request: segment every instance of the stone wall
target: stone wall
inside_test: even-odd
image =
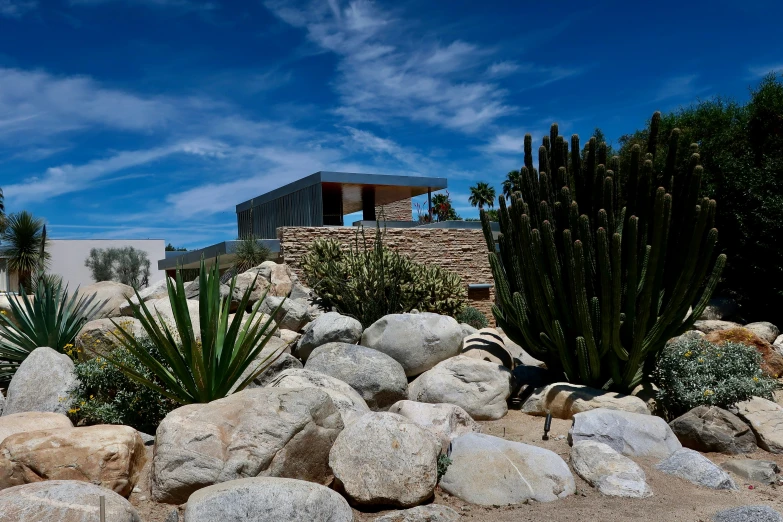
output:
[[[387,205],[375,206],[376,218],[380,219],[383,211],[383,216],[386,221],[412,221],[412,203],[410,197]]]
[[[457,229],[391,228],[386,231],[385,245],[421,263],[436,264],[460,276],[464,284],[494,284],[486,252],[486,243],[481,230]],[[355,238],[356,229],[352,227],[281,227],[276,230],[280,244],[282,261],[290,265],[297,274],[302,277],[299,261],[314,240],[320,238],[333,238],[346,245]],[[491,309],[494,298],[494,289],[468,291],[468,303],[483,312],[490,322],[494,324]],[[367,230],[371,236],[375,232]]]

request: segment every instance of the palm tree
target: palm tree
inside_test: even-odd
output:
[[[0,234],[0,238],[6,245],[4,249],[7,259],[8,268],[17,272],[19,276],[19,285],[27,290],[31,289],[31,278],[34,273],[42,272],[45,267],[50,256],[45,250],[46,242],[43,219],[36,218],[30,213],[26,211],[12,214],[6,218],[6,229]]]
[[[6,220],[5,210],[4,203],[4,196],[2,188],[0,188],[0,234],[5,230]]]
[[[493,208],[495,196],[495,189],[486,182],[479,182],[474,186],[469,188],[471,193],[469,200],[470,204],[475,207],[478,206],[479,209],[483,209],[484,205],[487,205]]]
[[[511,201],[511,195],[515,192],[521,191],[521,174],[519,170],[513,170],[507,173],[506,179],[502,182],[503,193],[507,200]]]

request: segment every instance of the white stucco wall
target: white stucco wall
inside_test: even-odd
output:
[[[165,278],[165,272],[157,269],[158,260],[165,258],[165,243],[164,239],[130,240],[105,240],[99,239],[77,240],[65,240],[51,239],[48,246],[48,250],[51,255],[48,272],[60,275],[70,288],[74,289],[78,286],[85,286],[95,282],[92,277],[89,269],[84,264],[92,248],[101,249],[131,247],[146,252],[151,264],[150,269],[150,285]]]

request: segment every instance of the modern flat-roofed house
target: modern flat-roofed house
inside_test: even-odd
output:
[[[491,270],[487,259],[486,244],[479,222],[449,221],[423,224],[413,220],[412,198],[423,195],[447,188],[448,184],[445,178],[334,172],[318,172],[236,205],[238,238],[254,237],[266,245],[280,261],[288,264],[301,276],[299,260],[315,239],[332,237],[345,245],[354,240],[357,225],[374,229],[380,219],[386,231],[385,244],[418,261],[438,265],[459,275],[468,288],[468,300],[490,317],[493,297]],[[226,241],[205,248],[185,253],[174,253],[158,262],[158,268],[172,273],[179,266],[186,269],[198,268],[202,255],[209,266],[219,254],[221,268],[231,266],[236,241]],[[362,212],[362,219],[346,226],[345,216]]]

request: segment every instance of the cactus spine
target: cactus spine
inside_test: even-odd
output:
[[[493,314],[507,335],[557,372],[562,372],[568,381],[629,392],[649,373],[651,363],[668,339],[687,330],[702,313],[720,277],[727,258],[716,253],[715,201],[699,197],[702,174],[697,146],[692,144],[688,175],[678,175],[676,145],[681,133],[676,128],[669,137],[670,144],[663,172],[655,173],[652,161],[657,151],[660,112],[653,115],[645,156],[638,145],[633,147],[625,172],[620,173],[620,158],[607,158],[607,146],[591,137],[582,160],[578,135],[571,136],[570,149],[555,123],[538,150],[538,170],[533,168],[532,137],[524,136],[524,165],[520,171],[521,191],[511,195],[510,206],[502,195],[499,199],[499,252],[496,252],[488,217],[483,211],[481,216],[497,293]]]

